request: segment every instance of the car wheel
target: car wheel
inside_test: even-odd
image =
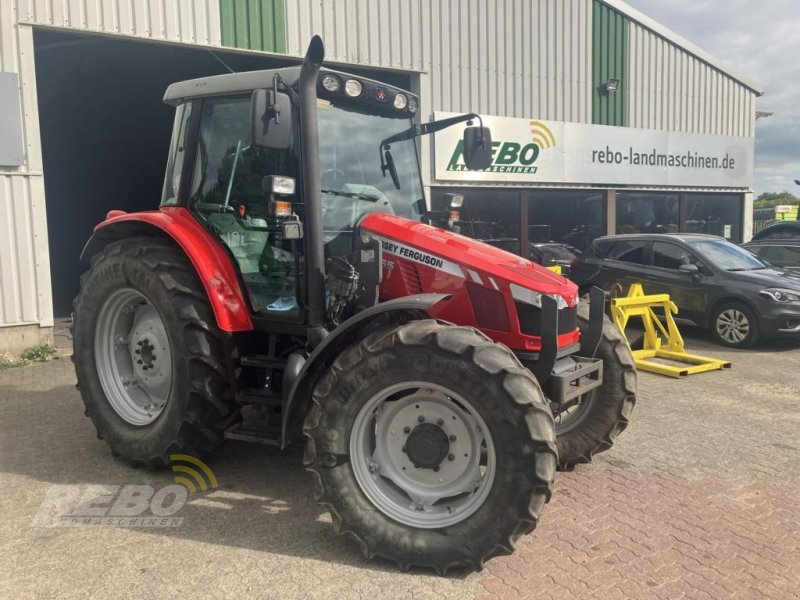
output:
[[[717,308],[714,314],[711,325],[712,334],[717,342],[727,347],[736,348],[744,348],[751,347],[759,339],[758,323],[753,311],[741,303],[727,303]]]

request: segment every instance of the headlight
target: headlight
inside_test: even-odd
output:
[[[532,305],[533,306],[540,308],[542,307],[542,294],[515,284],[511,284],[510,289],[514,300]],[[556,294],[549,295],[557,301],[558,310],[569,307],[567,300],[563,296]]]
[[[395,108],[401,110],[407,107],[408,101],[407,97],[403,93],[399,93],[395,96],[393,104]]]
[[[777,302],[785,303],[796,302],[800,302],[800,292],[790,290],[778,289],[766,289],[759,292],[759,293]]]
[[[409,112],[414,113],[416,113],[418,109],[418,102],[416,98],[412,97],[410,97],[408,101],[408,108]]]
[[[354,97],[358,97],[362,92],[362,86],[360,82],[354,79],[350,79],[345,82],[345,92],[347,96]]]
[[[340,89],[341,85],[339,78],[331,74],[327,74],[322,77],[321,82],[323,88],[329,92],[336,92]]]

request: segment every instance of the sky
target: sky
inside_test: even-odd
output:
[[[800,188],[793,181],[800,178],[800,0],[626,0],[628,4],[667,27],[760,84],[765,95],[757,99],[757,110],[773,112],[772,116],[758,120],[756,126],[755,176],[754,193],[788,191],[800,196]]]

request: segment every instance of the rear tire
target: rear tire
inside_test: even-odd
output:
[[[478,569],[492,556],[511,553],[518,537],[535,529],[542,508],[550,497],[557,460],[552,415],[537,382],[506,347],[496,344],[477,330],[425,320],[380,329],[344,351],[317,383],[304,431],[308,439],[305,463],[315,480],[315,499],[330,511],[336,531],[354,538],[366,558],[379,556],[395,561],[403,570],[415,566],[435,569],[439,574],[457,566]],[[439,498],[462,454],[465,462],[476,460],[485,468],[475,484],[474,492],[425,505],[411,499],[417,491]],[[454,450],[466,429],[457,430],[458,423],[475,425],[470,430],[483,436],[484,453],[480,443]],[[371,431],[374,437],[363,452],[360,432]],[[417,460],[433,459],[423,466],[411,460]],[[375,424],[363,428],[364,417]],[[479,503],[469,501],[482,495]],[[420,440],[411,441],[418,431]]]
[[[603,383],[600,387],[585,394],[579,406],[570,414],[555,414],[560,470],[572,470],[577,464],[590,462],[593,456],[611,448],[616,438],[627,426],[636,401],[636,372],[634,360],[622,335],[614,324],[604,315],[603,333],[595,356],[603,360]],[[578,308],[578,325],[582,336],[587,335],[589,324],[589,303],[581,302]]]
[[[89,417],[97,429],[98,438],[105,439],[112,451],[136,465],[155,467],[169,464],[172,452],[202,456],[223,442],[224,430],[239,417],[233,394],[233,371],[223,358],[231,355],[229,337],[218,328],[204,288],[184,253],[166,240],[140,238],[113,242],[93,258],[90,270],[83,275],[73,317],[74,361],[79,388]],[[152,365],[149,371],[142,371],[143,352],[147,352]],[[152,377],[159,378],[158,387],[152,387]],[[143,342],[146,335],[149,342],[143,346],[135,341]],[[139,319],[144,310],[148,319]]]

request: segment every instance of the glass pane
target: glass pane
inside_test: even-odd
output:
[[[612,243],[605,258],[619,261],[637,264],[643,264],[644,260],[644,242],[625,240]]]
[[[437,188],[432,191],[433,207],[441,203],[443,194],[449,192],[464,194],[464,199],[459,224],[461,234],[487,243],[516,254],[520,254],[520,207],[519,192],[515,190],[479,189],[455,189]]]
[[[684,195],[685,201],[685,220],[682,226],[682,231],[693,233],[702,233],[716,235],[739,243],[742,239],[742,209],[743,196],[739,194],[699,194],[692,193]]]
[[[574,247],[581,251],[585,251],[591,241],[605,233],[605,221],[604,214],[605,196],[604,192],[590,191],[529,190],[527,194],[528,198],[528,239],[529,243],[546,242],[560,242]]]
[[[353,249],[352,231],[355,225],[365,215],[376,212],[396,215],[416,220],[420,219],[419,205],[423,195],[414,138],[391,143],[390,152],[397,174],[399,190],[389,173],[382,173],[379,149],[382,140],[411,128],[410,120],[362,113],[334,105],[326,100],[319,100],[319,120],[322,216],[327,256],[349,257]]]
[[[788,246],[770,246],[759,249],[758,254],[764,258],[773,265],[782,267],[787,266],[800,266],[800,247]]]
[[[679,215],[679,195],[670,193],[644,192],[617,192],[616,209],[616,230],[617,234],[630,233],[673,233],[678,232]]]
[[[698,265],[698,259],[687,250],[675,244],[656,242],[653,245],[653,266],[658,267],[675,270],[679,269],[681,265],[688,264]]]
[[[263,192],[264,178],[270,175],[297,175],[296,164],[289,151],[265,150],[250,146],[250,98],[211,99],[203,101],[199,141],[189,208],[230,248],[247,285],[254,308],[278,315],[293,317],[300,315],[296,295],[295,261],[290,242],[283,240],[280,219],[268,215],[268,196]]]

